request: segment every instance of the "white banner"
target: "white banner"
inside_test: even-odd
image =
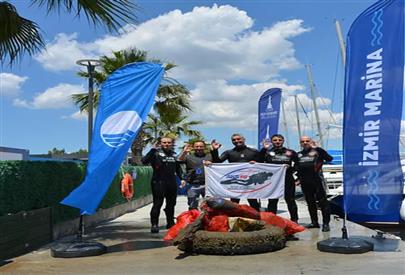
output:
[[[206,194],[210,196],[225,198],[256,199],[282,198],[284,196],[285,174],[287,169],[285,165],[258,163],[253,164],[247,163],[229,163],[223,164],[217,163],[205,168]]]

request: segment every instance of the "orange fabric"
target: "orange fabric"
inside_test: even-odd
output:
[[[274,214],[275,213],[269,212],[260,212],[261,220],[265,221],[266,223],[271,225],[276,226],[284,230],[286,236],[301,232],[305,230],[305,227],[302,226],[288,219],[283,218]]]
[[[229,217],[241,217],[253,219],[260,219],[260,213],[255,209],[247,205],[240,205],[235,203],[235,207],[231,209],[214,209],[210,208],[207,204],[203,204],[201,208],[206,211],[209,215],[211,217],[221,215],[226,215]]]
[[[131,176],[129,173],[125,173],[123,178],[121,182],[121,192],[124,198],[125,198],[129,201],[131,200],[134,194],[134,192],[133,181]]]
[[[181,213],[177,218],[177,221],[175,225],[170,228],[164,237],[163,240],[167,241],[171,241],[172,240],[177,236],[181,229],[185,228],[187,225],[192,223],[199,217],[200,213],[198,210],[194,209]]]
[[[219,216],[215,216],[210,220],[209,220],[208,224],[205,224],[205,228],[204,229],[208,231],[227,232],[229,231],[228,215],[220,215]]]

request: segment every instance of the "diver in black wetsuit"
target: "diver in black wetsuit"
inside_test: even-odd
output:
[[[218,149],[222,146],[214,140],[211,144],[212,148],[211,155],[212,155],[212,159],[214,163],[221,163],[227,160],[229,163],[240,162],[255,162],[259,161],[259,152],[255,149],[245,146],[245,139],[242,135],[238,134],[233,134],[231,137],[231,141],[235,147],[232,149],[224,151],[219,157]],[[248,199],[249,205],[254,208],[258,211],[260,211],[260,202],[256,199]],[[231,198],[231,201],[239,203],[240,199]]]
[[[317,206],[316,201],[318,201],[322,214],[323,221],[322,230],[324,232],[330,231],[329,225],[331,212],[330,207],[322,181],[320,174],[322,166],[324,161],[329,161],[333,160],[333,157],[329,155],[326,151],[321,148],[314,145],[312,140],[307,136],[302,136],[300,139],[300,143],[303,150],[298,153],[298,162],[296,166],[298,173],[298,179],[297,184],[301,184],[302,189],[307,203],[309,212],[311,219],[311,223],[306,228],[319,228],[317,212]]]
[[[173,139],[168,137],[164,137],[160,139],[160,149],[156,143],[151,149],[142,159],[142,164],[151,164],[153,171],[151,186],[152,184],[153,205],[150,213],[151,225],[151,233],[158,233],[159,229],[158,225],[160,212],[164,199],[166,199],[166,205],[164,211],[165,211],[167,223],[166,228],[170,228],[175,224],[174,219],[174,209],[176,204],[177,194],[176,174],[182,180],[182,170],[176,158],[176,153],[172,150],[173,146]]]
[[[270,142],[263,142],[263,147],[260,152],[261,160],[266,163],[279,164],[285,164],[289,166],[287,169],[285,179],[284,198],[287,204],[288,210],[292,221],[297,222],[298,220],[298,212],[297,205],[295,201],[295,180],[293,174],[295,171],[294,166],[298,161],[296,152],[290,149],[283,147],[284,142],[284,138],[281,134],[276,134],[271,137],[271,141],[272,147],[270,148]],[[277,214],[277,206],[279,199],[268,199],[268,211]]]

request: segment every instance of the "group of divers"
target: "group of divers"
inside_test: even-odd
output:
[[[154,168],[151,182],[153,199],[153,205],[150,213],[151,227],[151,233],[159,233],[159,217],[161,208],[165,199],[166,228],[168,229],[175,224],[174,217],[178,186],[176,176],[181,179],[181,187],[188,185],[187,193],[189,209],[198,209],[199,196],[205,197],[205,185],[204,166],[227,161],[231,163],[246,162],[252,163],[256,162],[287,165],[285,180],[284,196],[292,222],[298,222],[298,209],[295,200],[295,186],[300,185],[306,201],[312,222],[305,227],[310,228],[320,228],[317,212],[319,204],[322,215],[322,232],[330,231],[329,225],[331,212],[321,174],[321,169],[324,162],[332,161],[332,157],[323,149],[317,146],[315,142],[308,136],[300,137],[301,152],[296,152],[283,146],[285,138],[279,134],[273,135],[270,140],[263,141],[263,147],[260,151],[246,146],[245,139],[242,134],[232,134],[231,140],[234,147],[219,154],[220,143],[215,140],[211,141],[211,149],[209,153],[206,152],[206,143],[200,139],[192,144],[186,144],[179,156],[173,151],[174,141],[171,137],[161,137],[158,141],[142,159],[143,164],[149,164]],[[277,214],[277,207],[279,199],[268,199],[267,211]],[[260,202],[256,199],[248,199],[249,205],[259,211],[261,207]],[[185,163],[186,171],[185,176],[181,167]],[[234,202],[239,203],[239,199],[230,198]]]

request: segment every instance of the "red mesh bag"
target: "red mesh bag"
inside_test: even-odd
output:
[[[205,223],[204,229],[208,231],[226,232],[230,231],[229,230],[228,216],[224,215],[218,215],[220,216],[215,216],[210,219],[208,223]]]
[[[222,208],[221,207],[213,208],[209,207],[206,203],[202,204],[201,208],[202,210],[207,212],[210,217],[221,215],[226,215],[229,217],[241,217],[253,219],[260,219],[260,213],[255,209],[247,205],[240,205],[236,203],[234,203],[230,201],[226,201],[227,205]]]
[[[271,225],[276,226],[284,230],[286,229],[287,225],[286,221],[282,217],[278,216],[271,212],[260,212],[261,220],[265,221],[266,223]]]
[[[260,219],[260,212],[253,208],[253,207],[246,205],[239,205],[232,211],[230,211],[232,215],[227,214],[230,216],[241,217],[242,217],[254,219]]]
[[[286,236],[292,235],[296,233],[304,231],[306,229],[305,227],[298,224],[288,219],[285,219],[287,224],[285,231]]]
[[[179,231],[187,226],[187,225],[192,223],[199,217],[200,213],[197,209],[193,209],[192,210],[186,211],[182,213],[177,217],[177,221],[175,225],[170,228],[164,237],[163,240],[167,241],[171,241],[172,240],[178,235]]]
[[[288,219],[283,218],[274,214],[275,213],[269,212],[260,212],[261,220],[265,221],[266,223],[271,225],[276,226],[284,230],[286,236],[295,234],[296,233],[301,232],[305,230],[305,227],[302,226]]]

